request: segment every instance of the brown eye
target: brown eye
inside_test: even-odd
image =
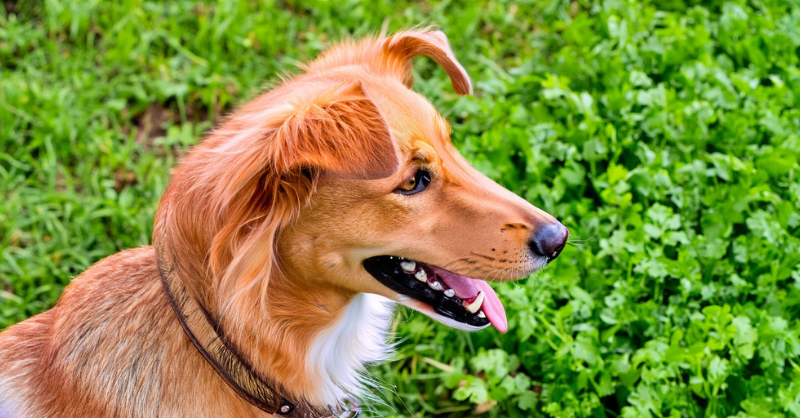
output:
[[[400,186],[399,189],[403,190],[404,191],[412,191],[415,187],[417,183],[417,180],[415,176],[412,176],[404,181]]]
[[[425,189],[431,181],[431,176],[429,172],[420,168],[410,177],[403,182],[394,192],[405,195],[411,195],[419,192]]]

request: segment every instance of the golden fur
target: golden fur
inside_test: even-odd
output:
[[[157,212],[153,241],[156,248],[168,248],[189,292],[219,319],[221,327],[257,372],[280,384],[287,393],[317,403],[325,401],[307,364],[309,349],[320,332],[332,328],[358,293],[373,293],[394,299],[399,296],[372,278],[360,264],[365,258],[386,253],[418,260],[468,276],[481,278],[502,270],[505,280],[524,276],[545,263],[530,254],[529,241],[538,226],[557,221],[471,168],[450,143],[448,124],[423,97],[411,91],[411,58],[425,54],[446,69],[458,94],[471,93],[470,79],[456,60],[443,33],[419,30],[339,44],[305,67],[303,72],[241,107],[188,154],[176,170]],[[156,417],[243,417],[264,415],[230,390],[192,346],[174,316],[158,276],[154,246],[120,252],[99,262],[73,281],[53,309],[7,329],[0,336],[0,416],[21,417]],[[424,192],[410,197],[391,192],[418,167],[426,167],[434,179]]]

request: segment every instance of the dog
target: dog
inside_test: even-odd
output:
[[[440,31],[418,29],[337,44],[293,77],[237,109],[181,160],[160,203],[154,224],[153,245],[124,251],[99,261],[71,282],[54,308],[0,332],[0,418],[45,417],[349,417],[357,415],[366,364],[385,359],[390,350],[386,340],[394,307],[397,302],[454,328],[473,331],[492,326],[505,334],[508,324],[502,303],[484,278],[517,279],[538,270],[560,254],[570,232],[553,217],[490,180],[469,165],[450,142],[450,126],[429,101],[412,90],[412,58],[426,55],[445,69],[457,94],[472,94],[471,80]]]

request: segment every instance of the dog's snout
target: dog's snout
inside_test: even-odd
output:
[[[538,228],[535,232],[529,246],[534,254],[546,257],[550,260],[554,259],[560,254],[564,247],[569,236],[569,230],[559,222],[547,224]]]

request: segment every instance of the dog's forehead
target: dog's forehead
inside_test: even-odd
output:
[[[393,80],[371,80],[366,83],[368,95],[380,110],[388,124],[397,148],[401,154],[401,160],[409,161],[413,157],[421,157],[428,162],[440,166],[442,175],[447,182],[454,184],[460,184],[464,182],[476,182],[476,172],[459,153],[451,141],[449,124],[439,113],[430,101],[423,96],[409,89],[404,85]]]
[[[450,144],[450,128],[447,122],[426,98],[397,82],[388,83],[372,83],[369,87],[369,96],[377,105],[387,122],[392,133],[397,147],[404,155],[410,155],[416,152],[425,152],[429,154],[440,154],[445,151]],[[427,155],[428,158],[434,158],[434,155]]]

